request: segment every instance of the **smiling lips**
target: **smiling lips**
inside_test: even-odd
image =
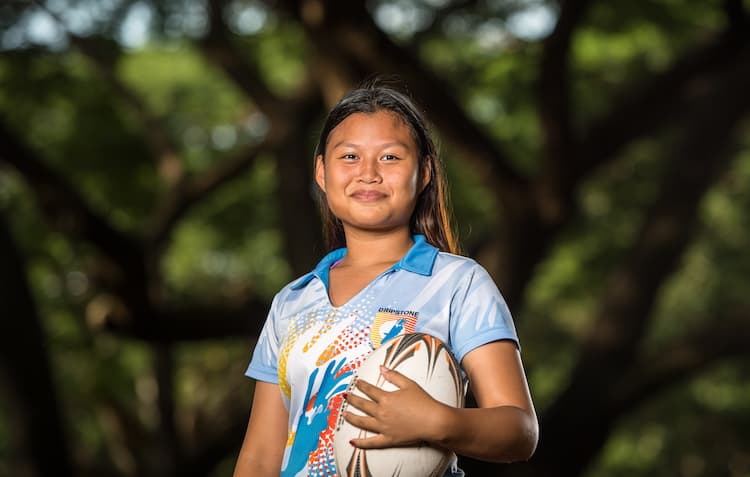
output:
[[[355,192],[350,196],[357,200],[368,202],[375,201],[385,198],[387,194],[373,190],[359,190]]]

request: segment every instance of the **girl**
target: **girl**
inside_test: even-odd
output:
[[[537,420],[522,367],[516,333],[507,306],[487,272],[473,260],[457,255],[446,204],[442,167],[424,120],[407,95],[376,81],[349,92],[329,113],[316,148],[315,179],[318,186],[326,239],[332,251],[311,272],[287,285],[276,295],[246,374],[257,380],[250,419],[234,476],[335,476],[333,432],[342,398],[365,413],[364,417],[348,413],[343,417],[355,426],[377,433],[374,437],[351,441],[358,448],[384,448],[423,441],[463,455],[496,462],[528,459],[535,449],[538,433]],[[372,350],[398,333],[425,332],[446,342],[465,371],[479,408],[453,409],[431,398],[417,384],[395,371],[382,369],[383,377],[399,389],[389,393],[360,380],[356,385],[369,399],[343,394],[355,370]],[[446,475],[463,476],[454,459]]]

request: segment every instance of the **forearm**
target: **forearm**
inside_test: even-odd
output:
[[[287,435],[288,413],[283,403],[278,385],[264,382],[256,382],[251,413],[246,434],[238,456],[233,477],[277,477],[280,472]]]
[[[536,416],[531,412],[512,406],[504,406],[488,408],[455,408],[443,406],[437,417],[434,435],[428,438],[432,443],[462,455],[482,460],[498,462],[507,462],[528,460],[535,450],[538,438],[538,426]]]
[[[280,470],[280,465],[277,465],[274,459],[263,458],[257,455],[250,455],[247,453],[241,452],[237,460],[233,475],[233,477],[278,477]]]

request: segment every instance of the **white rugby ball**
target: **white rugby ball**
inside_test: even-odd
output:
[[[399,372],[417,383],[436,400],[453,407],[463,407],[465,386],[458,363],[444,342],[432,336],[421,333],[411,333],[398,336],[384,343],[370,354],[357,370],[347,392],[356,395],[364,396],[354,385],[355,379],[361,379],[388,391],[396,390],[396,386],[384,380],[380,373],[380,365]],[[348,442],[352,439],[370,437],[375,434],[357,428],[342,418],[349,404],[343,400],[334,434],[334,452],[338,475],[342,477],[389,477],[393,476],[416,477],[442,476],[450,462],[453,454],[447,451],[426,445],[380,449],[357,449]],[[351,405],[350,412],[361,415],[361,411]]]

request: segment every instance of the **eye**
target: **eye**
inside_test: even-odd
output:
[[[340,157],[343,159],[349,160],[353,160],[357,159],[357,155],[352,153],[346,153],[348,154],[344,154]]]
[[[397,156],[389,154],[382,156],[381,160],[388,161],[394,161],[399,159]]]

